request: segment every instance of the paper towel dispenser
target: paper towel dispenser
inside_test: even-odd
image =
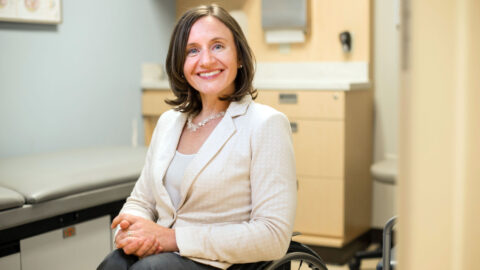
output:
[[[265,32],[266,43],[301,43],[305,41],[305,35],[307,28],[307,5],[306,0],[262,0],[262,26]]]

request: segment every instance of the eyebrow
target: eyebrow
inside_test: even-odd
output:
[[[220,37],[219,37],[215,37],[211,39],[210,42],[220,41],[219,40],[225,41],[228,39]],[[188,43],[186,47],[188,48],[190,46],[194,46],[198,44],[199,43],[193,42],[192,43]]]

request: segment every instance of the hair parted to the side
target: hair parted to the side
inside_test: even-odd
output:
[[[235,79],[235,90],[233,94],[219,98],[220,100],[237,101],[247,95],[251,95],[255,100],[257,92],[253,87],[252,83],[254,75],[255,58],[248,44],[244,34],[236,20],[224,9],[217,5],[213,4],[211,5],[204,5],[191,9],[184,13],[177,23],[172,34],[166,61],[166,70],[169,80],[171,89],[176,98],[171,100],[164,100],[167,104],[175,106],[175,110],[188,113],[198,113],[202,108],[201,99],[199,93],[187,81],[183,73],[183,69],[186,57],[186,48],[191,28],[196,21],[205,16],[212,16],[216,18],[229,28],[232,33],[237,52],[238,61],[243,67],[238,69],[237,75]]]

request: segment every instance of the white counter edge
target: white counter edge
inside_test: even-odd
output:
[[[372,85],[368,77],[368,62],[258,62],[253,83],[254,87],[260,90],[335,90],[339,91],[360,90],[369,89]],[[169,89],[170,85],[164,76],[151,76],[149,72],[144,72],[141,83],[142,89],[154,90]]]
[[[359,82],[337,81],[318,81],[254,81],[254,87],[259,90],[284,90],[288,91],[295,90],[305,90],[326,91],[331,90],[342,91],[361,90],[365,90],[371,88],[371,82]],[[141,86],[143,90],[166,90],[170,89],[170,85],[168,81],[142,81]]]

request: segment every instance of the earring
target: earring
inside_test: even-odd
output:
[[[243,65],[241,65],[238,67],[239,69],[243,68]]]

